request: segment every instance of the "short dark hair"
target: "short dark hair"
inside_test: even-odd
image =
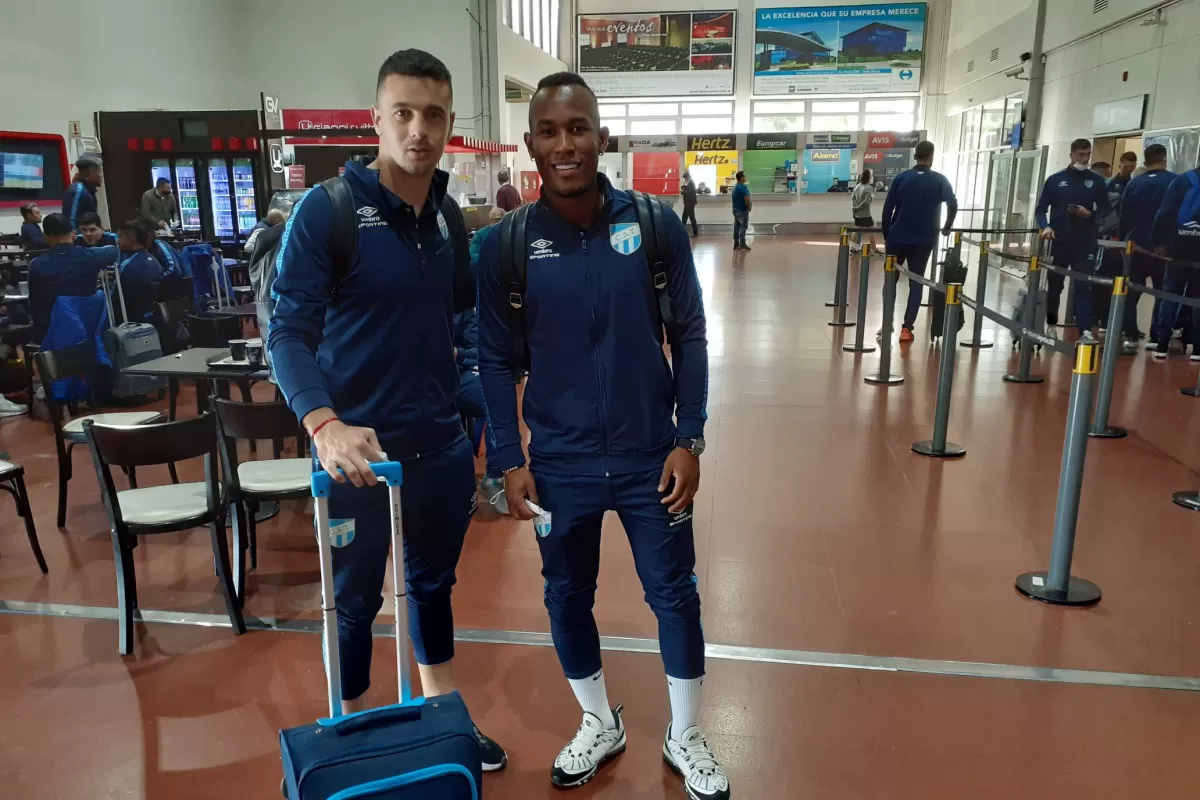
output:
[[[1120,156],[1120,162],[1132,162],[1136,164],[1138,160],[1138,157],[1136,153],[1132,151],[1127,151]]]
[[[916,160],[921,161],[929,160],[933,157],[935,150],[933,143],[927,140],[923,140],[917,144],[914,153]]]
[[[445,83],[453,90],[451,74],[443,62],[435,56],[425,51],[417,49],[405,49],[394,52],[383,62],[378,72],[376,89],[377,93],[388,77],[395,75],[420,78],[426,78]]]
[[[85,172],[97,169],[102,168],[102,161],[97,157],[89,155],[84,155],[77,159],[75,163],[76,169],[80,172]]]
[[[1078,138],[1071,143],[1070,150],[1073,153],[1078,151],[1092,148],[1092,144],[1091,141],[1085,138]]]
[[[743,181],[745,178],[745,172],[740,170],[735,173],[735,180],[739,181]]]
[[[160,186],[164,184],[170,184],[170,180],[164,177],[160,177],[156,180],[155,187]]]
[[[531,99],[529,123],[531,129],[533,125],[532,108],[532,101],[540,93],[547,90],[564,87],[579,87],[587,91],[595,102],[596,98],[595,92],[578,73],[564,71],[550,74],[544,77],[539,81]],[[596,117],[593,121],[599,126],[599,110],[597,105]]]
[[[1107,162],[1101,161],[1099,162],[1095,162],[1091,165],[1093,170],[1098,171],[1104,169],[1111,169],[1111,164]]]
[[[132,236],[137,243],[143,247],[147,247],[149,243],[149,233],[146,227],[142,224],[140,220],[129,220],[118,225],[118,233],[123,234],[127,233]]]
[[[1163,144],[1152,144],[1145,148],[1144,157],[1146,163],[1159,163],[1166,160],[1167,154],[1167,149]]]
[[[51,213],[44,218],[42,223],[44,235],[52,237],[57,237],[69,235],[72,231],[68,218],[64,215],[60,213]]]
[[[95,225],[99,227],[103,227],[102,221],[98,213],[89,211],[83,213],[78,216],[77,221],[78,226],[91,225]]]
[[[33,209],[37,207],[37,202],[27,202],[20,205],[19,209],[23,219],[28,219],[32,214]]]
[[[859,182],[864,184],[869,183],[872,179],[872,171],[869,169],[864,169],[861,173],[859,177]]]

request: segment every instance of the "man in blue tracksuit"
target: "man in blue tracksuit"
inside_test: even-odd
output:
[[[30,311],[33,327],[31,342],[41,342],[50,325],[54,306],[59,296],[90,296],[96,294],[100,269],[117,263],[119,254],[116,247],[79,248],[73,242],[75,236],[66,217],[60,214],[49,214],[42,220],[49,250],[31,261],[29,272]]]
[[[683,777],[686,793],[692,800],[726,800],[729,782],[698,725],[704,657],[692,522],[692,500],[698,487],[706,410],[707,352],[704,309],[686,230],[673,211],[663,211],[667,250],[661,251],[674,324],[666,326],[671,362],[663,355],[661,319],[645,251],[650,231],[641,228],[632,198],[598,174],[598,159],[608,143],[594,94],[577,74],[561,73],[542,79],[530,105],[530,131],[524,139],[543,180],[542,200],[530,208],[523,238],[513,240],[528,255],[522,319],[515,321],[510,300],[514,288],[501,277],[500,243],[504,222],[486,237],[479,262],[480,368],[495,447],[489,460],[504,472],[509,509],[517,519],[536,519],[552,638],[567,679],[584,712],[582,725],[554,762],[550,780],[561,789],[585,784],[603,763],[623,751],[626,740],[620,707],[609,707],[593,610],[604,513],[615,510],[627,534],[647,600],[658,618],[660,647],[668,681],[672,718],[663,747],[664,760]],[[529,375],[522,414],[532,434],[529,467],[522,448],[514,383],[517,338],[527,341]]]
[[[921,141],[914,151],[916,165],[895,177],[887,193],[882,215],[881,226],[888,254],[895,256],[897,264],[905,264],[912,273],[924,276],[930,257],[937,245],[939,226],[944,235],[950,231],[957,213],[957,201],[949,181],[941,174],[932,169],[934,147],[931,142]],[[900,336],[901,342],[914,340],[913,330],[922,300],[923,286],[915,281],[910,280],[908,299]],[[941,222],[943,203],[947,208],[945,223]]]
[[[149,239],[148,250],[162,268],[164,278],[181,276],[180,256],[173,246],[159,238],[157,233],[159,229],[155,220],[147,218],[140,218],[139,223],[146,229]]]
[[[86,212],[79,215],[75,228],[78,232],[75,241],[76,245],[83,247],[90,247],[117,246],[117,237],[115,233],[105,230],[99,214],[95,212]]]
[[[443,211],[449,176],[436,168],[453,129],[451,76],[442,62],[421,50],[404,50],[391,55],[380,68],[373,117],[380,139],[378,158],[368,166],[349,160],[344,176],[353,194],[358,247],[352,264],[335,264],[333,202],[325,187],[314,188],[294,207],[280,242],[268,343],[277,381],[314,443],[319,463],[336,481],[328,504],[333,524],[340,526],[333,553],[343,706],[347,713],[363,710],[370,679],[373,622],[382,605],[381,593],[391,536],[388,496],[367,463],[389,459],[404,463],[402,502],[409,627],[424,694],[430,698],[456,689],[450,664],[454,654],[451,589],[475,497],[473,456],[455,406],[458,376],[451,333],[455,263],[453,245]],[[498,770],[508,761],[503,749],[477,731],[484,770]]]
[[[1089,274],[1095,274],[1099,218],[1112,212],[1104,177],[1088,168],[1093,150],[1088,139],[1077,139],[1071,144],[1070,164],[1067,168],[1048,177],[1041,192],[1035,211],[1037,223],[1044,239],[1053,241],[1052,261],[1055,266]],[[1093,322],[1091,285],[1076,280],[1074,295],[1076,325],[1081,333],[1090,333]],[[1054,272],[1048,272],[1047,325],[1058,325],[1060,297],[1065,284],[1065,276]]]
[[[1166,168],[1167,150],[1162,144],[1152,144],[1145,149],[1144,156],[1145,173],[1129,180],[1123,191],[1119,217],[1118,233],[1121,240],[1130,241],[1146,249],[1154,249],[1154,220],[1170,185],[1177,175]],[[1155,289],[1164,290],[1165,261],[1136,251],[1131,257],[1130,282],[1135,285],[1147,285],[1152,282]],[[1136,343],[1138,339],[1137,306],[1141,293],[1133,290],[1127,299],[1123,329],[1126,341]],[[1148,341],[1153,344],[1158,340],[1157,312],[1162,304],[1155,298]]]
[[[1153,241],[1156,251],[1171,258],[1200,264],[1200,216],[1195,215],[1190,219],[1179,220],[1185,202],[1193,192],[1200,192],[1200,168],[1186,171],[1173,179],[1164,195],[1153,223]],[[1164,282],[1164,291],[1192,298],[1200,298],[1200,278],[1195,267],[1168,262]],[[1153,354],[1156,360],[1165,359],[1169,352],[1170,339],[1180,312],[1180,304],[1163,301],[1156,317],[1157,332]],[[1184,342],[1192,345],[1192,361],[1200,361],[1200,313],[1200,309],[1193,308],[1190,315],[1191,321],[1190,330],[1184,330]]]
[[[120,279],[120,294],[124,299],[124,306],[129,316],[123,321],[139,323],[148,322],[158,297],[158,289],[163,277],[163,271],[158,261],[149,253],[150,233],[138,221],[128,221],[118,227],[118,243],[121,253],[121,259],[117,266]],[[114,313],[122,315],[121,304],[118,296],[114,295]]]
[[[42,250],[47,249],[48,245],[41,228],[42,216],[40,209],[36,203],[23,203],[19,208],[22,218],[22,224],[20,229],[19,240],[21,247],[26,250]]]
[[[76,161],[76,174],[72,183],[64,195],[62,203],[62,212],[68,219],[73,229],[78,230],[80,214],[98,211],[97,192],[103,182],[102,165],[100,160],[93,156],[83,156]]]

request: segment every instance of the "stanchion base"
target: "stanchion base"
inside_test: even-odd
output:
[[[1118,426],[1110,426],[1100,431],[1089,431],[1088,436],[1092,438],[1108,438],[1112,439],[1119,438],[1125,438],[1129,434],[1128,430]]]
[[[834,327],[853,327],[856,323],[852,321],[839,322],[837,321],[830,321],[827,325]]]
[[[960,346],[972,349],[986,349],[991,348],[994,346],[993,342],[984,340],[979,342],[967,341],[960,342]]]
[[[864,381],[869,384],[876,385],[896,385],[904,383],[904,377],[893,374],[883,377],[875,375],[865,377]]]
[[[1007,374],[1003,376],[1003,381],[1011,383],[1036,384],[1043,383],[1045,379],[1043,376],[1036,376],[1032,375],[1026,378],[1024,378],[1017,374]]]
[[[1187,387],[1180,389],[1180,393],[1187,396],[1196,397],[1200,397],[1200,388],[1194,387]]]
[[[1016,580],[1016,589],[1029,598],[1056,605],[1081,606],[1096,604],[1101,598],[1102,594],[1101,590],[1096,584],[1081,578],[1070,576],[1066,591],[1052,590],[1045,586],[1046,572],[1032,572],[1020,575]]]
[[[824,304],[825,307],[831,307],[829,308],[838,307],[848,307],[848,303],[839,304],[834,301],[826,301]]]
[[[913,452],[927,456],[942,458],[952,458],[964,456],[966,453],[966,449],[959,445],[949,442],[945,443],[944,449],[940,452],[935,450],[933,444],[932,440],[925,440],[914,443],[911,448]]]
[[[1173,493],[1172,499],[1175,504],[1190,510],[1200,511],[1200,492],[1194,491],[1181,491]]]
[[[847,344],[842,347],[843,351],[850,352],[874,352],[877,348],[869,344],[865,344],[860,348],[852,344]]]

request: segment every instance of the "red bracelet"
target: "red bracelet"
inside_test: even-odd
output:
[[[339,420],[336,416],[325,420],[316,426],[310,435],[311,438],[315,440],[315,438],[320,431],[326,426],[332,422]]]

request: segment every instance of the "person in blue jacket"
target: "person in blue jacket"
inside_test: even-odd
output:
[[[283,232],[272,291],[275,305],[268,329],[268,345],[278,384],[315,445],[316,457],[335,482],[329,501],[330,516],[341,532],[333,549],[334,588],[338,621],[343,707],[347,714],[365,709],[370,678],[373,622],[382,605],[381,591],[392,536],[388,497],[368,463],[387,459],[403,463],[402,505],[409,627],[424,694],[430,697],[453,691],[454,633],[450,591],[476,496],[473,455],[455,404],[459,378],[451,332],[455,259],[449,229],[442,211],[450,176],[436,168],[453,129],[451,75],[440,60],[420,50],[402,50],[387,58],[378,72],[373,121],[380,138],[377,159],[369,165],[347,161],[344,177],[353,194],[358,240],[352,264],[333,264],[333,203],[325,187],[315,187],[296,204]],[[504,750],[477,730],[483,770],[499,770],[508,762]]]
[[[707,351],[705,313],[687,231],[673,211],[664,208],[666,247],[663,256],[674,323],[665,331],[671,354],[669,363],[661,347],[663,328],[643,246],[649,231],[641,230],[631,195],[616,190],[597,168],[607,142],[595,95],[578,74],[561,73],[542,78],[529,106],[530,128],[524,140],[542,178],[542,199],[530,209],[522,243],[529,253],[524,302],[529,374],[522,413],[532,435],[527,466],[518,420],[510,288],[501,277],[499,229],[493,229],[484,241],[479,264],[479,365],[494,439],[493,464],[504,472],[509,511],[523,521],[535,517],[552,638],[564,672],[584,713],[582,725],[554,762],[550,781],[560,789],[586,784],[602,764],[623,752],[626,741],[621,709],[609,705],[593,608],[599,565],[602,521],[606,511],[615,510],[627,534],[648,603],[656,615],[673,717],[662,748],[665,760],[683,779],[689,799],[720,800],[730,797],[728,780],[698,725],[705,655],[693,533],[693,500],[699,484],[707,395]]]
[[[98,212],[97,193],[103,182],[102,162],[96,157],[84,155],[75,162],[76,174],[72,183],[64,195],[62,203],[62,212],[68,219],[73,229],[78,230],[80,215],[89,212]]]
[[[1087,274],[1095,274],[1099,219],[1112,212],[1105,179],[1089,168],[1092,152],[1091,141],[1080,138],[1071,143],[1069,167],[1047,177],[1035,209],[1036,219],[1044,240],[1053,240],[1052,261],[1055,266]],[[1093,321],[1092,295],[1089,284],[1075,279],[1074,311],[1079,334],[1091,332]],[[1046,319],[1049,326],[1058,326],[1061,293],[1065,285],[1065,276],[1049,271]]]
[[[102,220],[97,212],[86,212],[79,215],[76,227],[78,234],[75,240],[76,245],[83,247],[117,246],[117,235],[113,232],[104,230]]]
[[[40,250],[47,249],[48,245],[40,225],[42,221],[42,214],[37,204],[32,202],[23,204],[19,208],[22,218],[22,224],[20,229],[19,238],[21,247],[26,250]]]
[[[930,258],[937,246],[939,229],[944,236],[950,231],[957,213],[957,201],[949,181],[941,174],[932,169],[934,146],[931,142],[921,141],[914,150],[915,166],[903,172],[894,179],[886,195],[881,222],[887,254],[895,256],[896,264],[907,265],[908,271],[924,276]],[[907,304],[899,338],[901,342],[911,342],[914,338],[913,331],[922,300],[924,286],[910,279]],[[942,223],[942,204],[946,205],[946,220]]]
[[[1179,175],[1172,180],[1164,195],[1153,223],[1153,241],[1157,252],[1174,259],[1200,264],[1200,214],[1180,221],[1184,205],[1200,191],[1200,167]],[[1196,267],[1168,262],[1164,282],[1164,291],[1192,298],[1200,298],[1200,275]],[[1166,358],[1169,352],[1170,339],[1180,313],[1180,304],[1164,301],[1160,306],[1156,318],[1157,334],[1153,356],[1157,361]],[[1190,309],[1191,325],[1184,332],[1185,345],[1190,341],[1193,361],[1200,361],[1200,309]]]
[[[49,251],[32,260],[29,270],[30,309],[33,327],[31,341],[41,342],[50,326],[53,309],[59,296],[91,296],[97,292],[99,271],[103,268],[115,264],[120,256],[116,247],[79,248],[74,243],[75,234],[64,214],[51,213],[44,218],[43,225]]]
[[[163,277],[162,267],[149,251],[150,235],[139,221],[131,220],[120,225],[117,232],[121,258],[117,266],[120,279],[120,295],[114,294],[113,299],[114,313],[122,317],[120,296],[124,298],[124,309],[128,315],[123,321],[143,324],[149,320],[158,298],[158,289]],[[117,288],[113,284],[110,288],[115,293]]]
[[[1154,221],[1163,199],[1176,175],[1166,168],[1167,150],[1162,144],[1152,144],[1144,150],[1144,173],[1129,180],[1122,193],[1122,202],[1119,213],[1118,234],[1121,241],[1131,241],[1148,251],[1154,248]],[[1136,251],[1131,257],[1129,282],[1135,286],[1152,284],[1158,290],[1164,290],[1165,261]],[[1131,341],[1135,346],[1140,334],[1137,325],[1137,307],[1141,293],[1133,289],[1126,300],[1123,330],[1127,345]],[[1154,345],[1158,340],[1157,314],[1162,303],[1155,298],[1148,341]]]
[[[137,221],[147,232],[149,243],[147,249],[160,265],[162,269],[164,278],[175,277],[181,275],[180,256],[173,246],[159,238],[156,232],[160,229],[156,220],[143,217]]]

